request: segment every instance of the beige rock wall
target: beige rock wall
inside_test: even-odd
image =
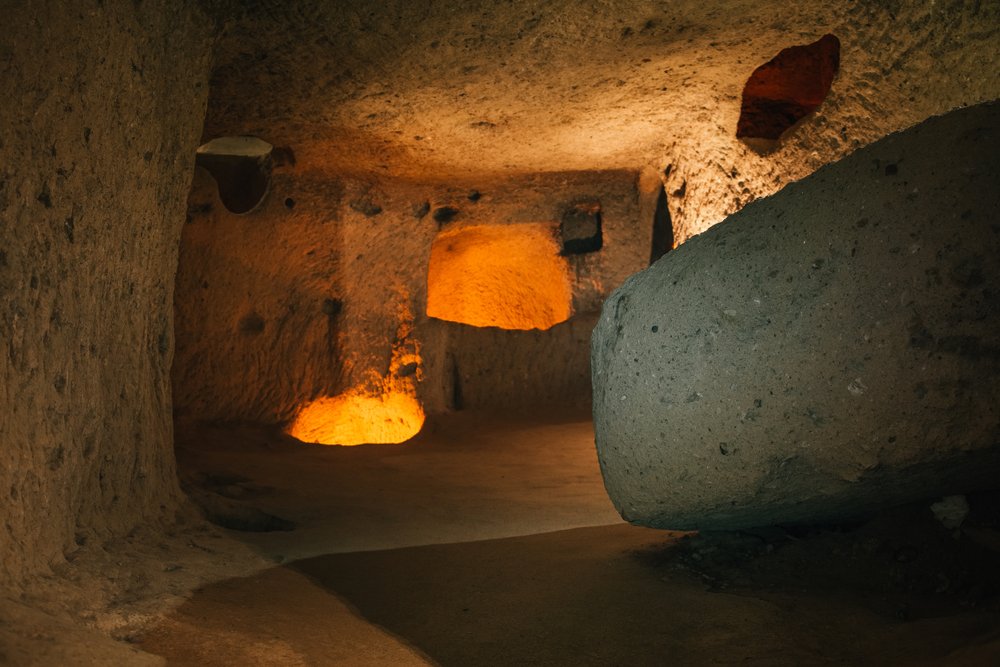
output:
[[[427,411],[586,402],[589,396],[588,356],[590,327],[603,299],[629,275],[648,265],[658,179],[627,171],[541,174],[499,181],[486,179],[460,184],[423,183],[394,180],[332,179],[315,172],[288,166],[275,168],[270,192],[257,210],[245,215],[232,215],[219,201],[215,182],[199,169],[183,234],[176,295],[177,353],[174,370],[174,395],[179,417],[214,420],[286,421],[306,401],[362,384],[371,373],[386,377],[402,323],[414,327],[407,340],[422,356],[417,393]],[[572,320],[545,331],[522,332],[481,329],[426,317],[428,267],[431,245],[440,230],[465,226],[549,223],[556,234],[563,209],[581,199],[601,201],[604,245],[600,251],[565,258],[572,289]],[[436,223],[433,212],[447,205],[459,211],[452,221]],[[462,399],[455,402],[456,377]]]
[[[0,108],[0,466],[0,587],[9,592],[30,575],[46,573],[83,546],[98,547],[107,538],[172,515],[178,496],[173,460],[169,376],[172,353],[172,296],[178,239],[206,102],[209,45],[207,20],[188,2],[155,3],[25,0],[5,3],[0,48],[0,80],[5,99]]]

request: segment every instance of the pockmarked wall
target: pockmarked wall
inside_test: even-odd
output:
[[[27,0],[4,3],[0,71],[5,101],[0,107],[0,529],[0,582],[7,591],[64,563],[77,549],[93,547],[138,525],[172,518],[179,497],[173,458],[169,376],[173,345],[172,297],[178,240],[206,103],[211,27],[192,2],[138,3],[115,0],[73,2]]]
[[[178,417],[222,421],[286,422],[308,401],[366,385],[405,382],[429,413],[466,408],[496,408],[589,401],[589,333],[603,299],[629,275],[648,265],[659,179],[628,170],[539,174],[507,179],[442,184],[391,180],[343,178],[286,165],[275,167],[269,192],[258,208],[245,215],[232,214],[220,202],[216,185],[208,173],[198,170],[184,229],[176,297],[178,351],[173,374],[175,401]],[[568,320],[548,328],[517,331],[475,326],[427,316],[428,278],[434,239],[469,229],[506,229],[516,238],[526,230],[552,234],[546,245],[567,280]],[[600,208],[601,249],[576,255],[560,252],[562,214],[579,206]],[[472,283],[481,264],[512,260],[491,249],[463,269],[467,274],[456,278]]]

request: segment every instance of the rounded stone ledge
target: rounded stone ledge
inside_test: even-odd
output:
[[[648,269],[633,276],[607,300],[591,341],[596,444],[607,490],[626,521],[668,529],[727,529],[774,524],[839,520],[895,504],[998,485],[1000,478],[1000,200],[1000,105],[996,102],[951,112],[884,139],[752,205],[674,250]]]

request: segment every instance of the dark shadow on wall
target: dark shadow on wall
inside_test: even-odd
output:
[[[661,185],[658,192],[653,221],[653,228],[651,244],[650,264],[654,263],[674,247],[674,237],[671,217],[669,212],[665,188]]]
[[[764,150],[772,148],[782,135],[818,108],[827,96],[839,68],[840,42],[836,36],[829,33],[813,43],[785,48],[771,60],[757,68],[751,75],[744,86],[736,136],[755,149]]]

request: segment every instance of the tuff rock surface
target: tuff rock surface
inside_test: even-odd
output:
[[[596,442],[607,489],[622,515],[636,524],[675,529],[724,529],[780,523],[833,520],[927,496],[960,493],[1000,479],[1000,320],[1000,181],[1000,105],[994,103],[950,112],[880,141],[747,208],[681,246],[629,280],[607,300],[591,343]]]

